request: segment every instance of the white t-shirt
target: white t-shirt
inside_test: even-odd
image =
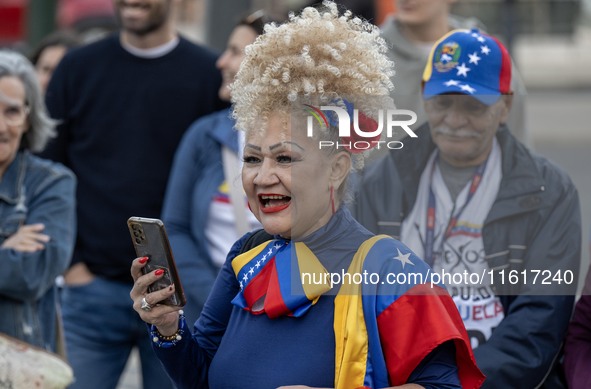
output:
[[[464,278],[454,278],[451,283],[444,276],[445,284],[458,308],[474,348],[488,340],[492,332],[505,317],[499,298],[495,295],[490,287],[489,267],[486,261],[482,233],[484,223],[497,195],[502,176],[500,148],[495,138],[492,150],[480,183],[476,191],[459,217],[456,226],[448,238],[443,242],[444,231],[447,227],[452,214],[463,207],[468,197],[471,180],[464,187],[454,203],[447,188],[438,165],[433,163],[437,155],[437,151],[433,153],[421,178],[416,202],[411,212],[402,225],[401,240],[420,257],[425,257],[426,237],[426,218],[428,206],[429,191],[431,186],[435,197],[435,223],[433,251],[434,259],[432,266],[434,272],[440,274],[466,274],[471,277],[468,283],[464,283]]]
[[[215,193],[210,206],[208,218],[206,225],[205,234],[208,246],[208,250],[214,264],[221,267],[225,261],[228,253],[233,244],[241,237],[236,228],[234,210],[229,194],[230,184],[239,188],[241,194],[243,192],[240,176],[224,180]],[[252,213],[248,208],[246,196],[244,194],[244,207],[245,207],[249,225],[253,229],[261,228],[261,225]],[[244,143],[244,135],[243,131],[239,131],[239,153],[238,160],[242,161],[242,151]],[[237,169],[240,171],[242,167],[241,161]]]

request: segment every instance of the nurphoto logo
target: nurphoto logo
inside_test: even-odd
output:
[[[396,139],[401,139],[395,129],[401,129],[409,136],[413,138],[418,137],[410,127],[417,122],[417,114],[411,110],[399,109],[378,110],[377,121],[357,109],[353,109],[353,105],[343,98],[344,106],[330,105],[317,107],[304,103],[305,110],[310,114],[307,118],[307,137],[314,137],[314,121],[322,128],[338,127],[340,142],[328,141],[319,141],[319,149],[334,147],[346,149],[356,153],[375,148],[401,149],[404,143]],[[385,130],[385,139],[381,136]]]

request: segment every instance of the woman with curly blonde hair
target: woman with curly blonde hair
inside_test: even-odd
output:
[[[290,387],[343,388],[476,388],[484,380],[475,363],[459,313],[445,289],[427,284],[428,266],[400,242],[385,236],[374,236],[355,221],[343,205],[347,178],[354,166],[361,166],[372,135],[378,134],[377,113],[387,105],[392,65],[384,56],[385,47],[376,28],[346,12],[341,15],[333,2],[325,2],[322,9],[307,8],[283,25],[267,25],[264,34],[245,50],[246,56],[232,88],[236,126],[245,133],[242,181],[250,208],[265,229],[245,235],[232,248],[200,316],[191,332],[180,308],[161,303],[174,292],[174,286],[148,294],[148,286],[163,276],[158,271],[141,275],[148,258],[134,259],[131,270],[135,283],[131,293],[134,308],[150,326],[154,350],[179,388],[267,388]],[[345,112],[354,116],[354,131],[340,125]],[[318,108],[333,107],[331,113]]]

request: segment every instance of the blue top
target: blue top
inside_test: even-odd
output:
[[[182,38],[172,51],[159,58],[142,58],[133,55],[121,47],[118,34],[70,51],[60,63],[52,77],[46,96],[47,104],[51,117],[62,121],[58,128],[58,137],[50,142],[42,155],[65,164],[73,170],[79,180],[77,196],[79,228],[73,263],[84,262],[93,274],[130,283],[129,262],[135,255],[125,221],[131,216],[160,217],[163,198],[174,154],[183,134],[193,121],[225,106],[217,97],[221,79],[215,65],[216,56],[211,52]]]
[[[254,315],[230,303],[240,289],[230,262],[240,251],[246,239],[242,238],[234,246],[216,281],[199,319],[196,323],[192,338],[185,337],[172,348],[154,347],[156,353],[179,388],[275,388],[282,385],[308,385],[314,387],[333,387],[335,370],[334,295],[326,294],[301,318],[281,317],[271,320],[265,315]],[[355,221],[347,210],[341,209],[331,219],[329,223],[303,240],[329,272],[346,271],[358,246],[372,235]],[[437,349],[417,368],[408,381],[434,388],[460,388],[455,361],[454,347],[447,343]]]
[[[72,172],[60,165],[34,156],[21,150],[0,179],[0,246],[24,224],[44,223],[45,227],[44,231],[50,238],[44,249],[33,253],[27,253],[6,248],[0,248],[0,261],[2,268],[0,275],[0,332],[40,347],[55,350],[56,297],[55,278],[66,270],[72,254],[75,238],[76,225],[75,212],[75,191],[76,181]]]
[[[226,147],[238,154],[238,135],[228,108],[204,117],[194,122],[183,137],[176,153],[167,188],[163,207],[162,218],[167,230],[182,284],[189,286],[184,289],[187,299],[187,304],[184,308],[185,314],[190,323],[196,322],[218,273],[219,269],[212,261],[208,248],[205,232],[210,207],[213,197],[224,180],[222,153],[222,147]]]

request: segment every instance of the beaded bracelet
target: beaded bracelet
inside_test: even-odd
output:
[[[151,325],[150,329],[150,333],[152,338],[152,342],[159,347],[164,348],[169,348],[174,346],[183,339],[183,335],[188,332],[185,317],[182,309],[179,313],[179,327],[175,333],[169,336],[161,335],[156,326]]]

